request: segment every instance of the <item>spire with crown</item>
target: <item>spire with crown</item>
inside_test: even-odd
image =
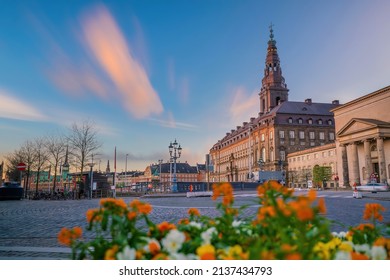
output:
[[[260,112],[261,114],[269,112],[273,108],[277,106],[281,103],[288,100],[288,91],[287,86],[283,77],[276,45],[276,41],[274,40],[273,25],[272,22],[269,27],[270,33],[270,38],[268,41],[267,54],[265,63],[264,76],[262,80],[262,87],[260,93]]]

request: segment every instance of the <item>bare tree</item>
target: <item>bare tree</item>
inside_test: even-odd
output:
[[[33,164],[33,167],[37,173],[36,178],[37,179],[36,184],[36,193],[38,193],[39,177],[41,170],[43,170],[48,163],[49,158],[49,154],[45,146],[45,139],[43,138],[36,138],[34,142],[33,143],[33,147],[35,155],[35,160]]]
[[[52,134],[45,137],[45,146],[49,155],[49,160],[50,164],[54,166],[54,172],[53,193],[56,189],[57,174],[58,168],[65,156],[66,148],[66,141],[65,137],[59,134],[57,135]]]
[[[95,155],[102,145],[98,140],[98,132],[93,122],[89,120],[85,120],[82,124],[73,123],[70,134],[68,137],[68,141],[71,149],[70,152],[76,165],[80,167],[80,176],[82,176],[86,162],[90,159]]]

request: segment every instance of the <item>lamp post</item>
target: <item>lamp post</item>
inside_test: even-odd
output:
[[[66,190],[66,185],[68,177],[69,167],[69,165],[67,161],[65,161],[65,162],[62,166],[62,180],[66,180],[65,184],[64,191]]]
[[[173,178],[172,191],[174,192],[178,192],[177,185],[176,166],[176,161],[179,157],[180,159],[182,149],[180,145],[180,144],[177,143],[176,138],[175,140],[172,144],[172,141],[169,146],[169,151],[171,159],[174,163],[174,169]]]
[[[93,180],[93,166],[95,165],[93,161],[93,153],[92,155],[92,162],[88,164],[87,164],[90,168],[90,184],[89,199],[93,198],[92,197]]]
[[[125,170],[125,187],[127,187],[127,164],[128,154],[126,154]]]
[[[160,191],[161,193],[161,188],[162,184],[161,179],[161,165],[163,161],[164,160],[160,159],[158,160],[159,166],[159,179]]]

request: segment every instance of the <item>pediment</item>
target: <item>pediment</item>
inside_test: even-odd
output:
[[[365,131],[378,127],[378,124],[376,123],[372,120],[358,119],[355,118],[351,120],[336,134],[340,137],[344,135],[348,135],[356,133]]]

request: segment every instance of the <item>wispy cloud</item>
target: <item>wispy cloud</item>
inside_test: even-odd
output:
[[[233,99],[229,109],[230,115],[231,120],[235,123],[239,124],[241,122],[246,121],[251,117],[255,116],[255,113],[259,111],[258,104],[259,104],[258,95],[255,91],[251,93],[247,92],[244,87],[239,87],[233,90]]]
[[[198,129],[198,126],[192,124],[181,122],[176,121],[172,113],[173,112],[168,112],[164,115],[166,116],[161,116],[159,119],[155,118],[149,118],[150,121],[159,125],[160,126],[170,128],[185,130],[194,130]]]
[[[103,6],[99,6],[83,18],[82,23],[82,28],[87,50],[89,51],[92,57],[94,57],[102,69],[109,77],[116,87],[123,102],[123,106],[136,118],[144,118],[154,114],[159,114],[163,112],[163,106],[157,93],[152,86],[144,68],[136,60],[131,53],[131,51],[120,29],[108,10]]]
[[[32,121],[47,121],[47,117],[39,110],[32,105],[27,102],[12,96],[13,94],[8,91],[0,89],[0,118],[15,119],[19,120]]]

